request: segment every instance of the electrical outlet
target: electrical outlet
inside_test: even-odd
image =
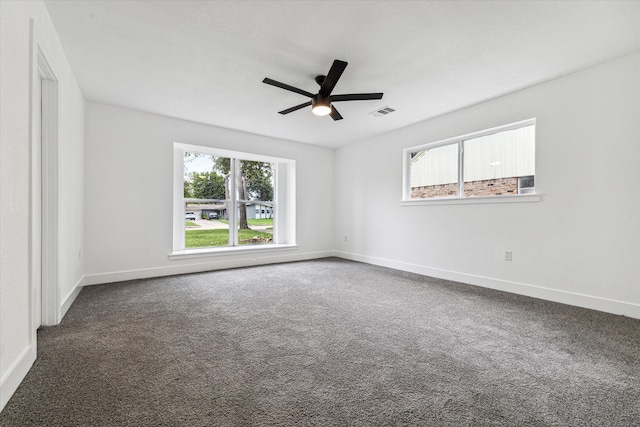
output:
[[[507,261],[512,261],[512,251],[505,251],[504,254],[504,260]]]

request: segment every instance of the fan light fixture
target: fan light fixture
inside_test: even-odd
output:
[[[324,105],[317,105],[312,108],[312,112],[317,115],[320,116],[325,116],[331,113],[331,108],[328,106]]]
[[[343,118],[336,108],[332,105],[336,102],[351,101],[373,100],[382,99],[384,93],[363,93],[332,95],[332,92],[347,65],[347,62],[335,59],[327,75],[317,75],[314,80],[320,87],[319,92],[316,94],[274,80],[269,78],[264,78],[263,83],[267,84],[302,95],[311,100],[278,112],[280,114],[285,115],[304,108],[311,106],[313,114],[320,116],[325,116],[329,115],[334,121],[342,120]],[[389,112],[394,111],[388,108]]]
[[[322,116],[330,115],[331,109],[329,97],[325,97],[317,93],[312,99],[312,111],[315,115]]]

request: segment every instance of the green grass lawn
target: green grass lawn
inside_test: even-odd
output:
[[[188,227],[200,227],[199,225],[192,221],[186,221],[185,226]]]
[[[267,218],[263,219],[247,219],[248,225],[273,225],[273,219],[271,218]]]
[[[271,218],[269,219],[248,219],[247,222],[249,226],[256,225],[273,225],[273,219]],[[223,223],[228,224],[228,220],[224,219],[222,220],[218,220]]]
[[[185,233],[185,248],[193,248],[223,246],[227,246],[229,238],[229,229],[210,229],[208,230],[187,230]],[[251,239],[255,237],[266,238],[271,239],[273,234],[249,230],[238,230],[238,239],[241,244],[254,244],[251,242],[242,242],[242,240]]]

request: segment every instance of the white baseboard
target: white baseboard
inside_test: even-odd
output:
[[[299,261],[334,256],[334,251],[320,251],[318,252],[292,253],[290,252],[271,255],[260,254],[259,256],[250,255],[231,259],[228,257],[218,260],[209,260],[205,262],[182,264],[156,268],[122,271],[118,272],[84,275],[84,286],[140,279],[210,271],[225,269],[286,262]]]
[[[298,261],[336,256],[342,258],[448,280],[532,297],[541,299],[595,310],[640,319],[640,305],[621,301],[515,282],[440,269],[388,259],[340,251],[321,251],[317,252],[279,254],[256,258],[252,256],[240,258],[211,261],[155,268],[124,271],[90,275],[84,276],[73,291],[65,299],[62,306],[62,312],[63,316],[76,298],[83,286],[181,274],[192,273],[275,263]]]
[[[0,412],[4,408],[7,403],[29,371],[36,359],[37,353],[35,345],[29,345],[20,355],[0,380]]]
[[[424,275],[497,290],[523,295],[541,299],[610,313],[640,319],[640,305],[631,303],[554,289],[480,276],[461,273],[381,258],[339,251],[334,251],[335,256],[342,258]]]
[[[70,293],[64,298],[61,306],[61,310],[60,321],[63,319],[68,310],[71,306],[82,289],[84,285],[84,275],[76,284]]]
[[[24,349],[24,350],[11,366],[6,373],[0,380],[0,412],[2,410],[25,377],[31,368],[37,357],[37,346],[34,342]],[[84,279],[82,277],[76,284],[74,288],[64,299],[61,306],[61,314],[60,319],[62,319],[75,300],[82,288]]]

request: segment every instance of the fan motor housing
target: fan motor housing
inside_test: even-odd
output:
[[[319,105],[324,105],[329,107],[331,106],[330,101],[330,97],[328,96],[323,96],[322,94],[318,93],[319,94],[314,95],[311,100],[313,109],[316,105],[321,106]]]

